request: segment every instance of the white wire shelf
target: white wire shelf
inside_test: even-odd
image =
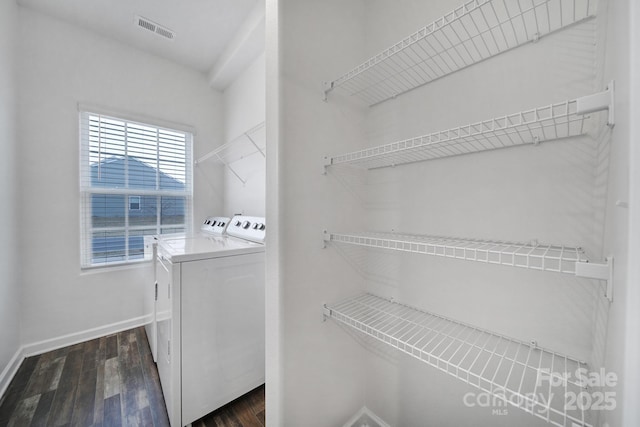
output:
[[[324,158],[324,167],[340,165],[348,165],[370,169],[379,168],[497,149],[577,136],[586,133],[586,122],[590,117],[588,113],[609,109],[608,124],[613,127],[614,121],[613,111],[614,81],[610,83],[605,91],[579,98],[549,105],[420,136],[375,147]]]
[[[231,171],[236,178],[245,185],[246,181],[231,164],[255,154],[260,154],[263,158],[266,157],[266,142],[265,123],[263,122],[246,131],[241,135],[222,145],[195,160],[196,165],[213,158],[218,162],[221,163]]]
[[[336,233],[324,231],[324,242],[329,242],[396,251],[413,253],[516,267],[569,274],[584,277],[606,280],[611,276],[611,264],[591,263],[581,248],[558,245],[541,244],[536,242],[528,243],[467,239],[438,236],[416,235],[385,233]],[[585,271],[585,269],[596,269],[596,271]]]
[[[452,11],[371,58],[335,80],[325,83],[325,95],[332,90],[338,88],[360,98],[371,106],[484,60],[571,25],[592,17],[595,11],[595,2],[590,0],[474,0],[466,2]]]
[[[535,416],[559,427],[591,426],[591,414],[587,410],[567,408],[565,399],[572,393],[577,397],[585,390],[575,376],[578,369],[588,371],[585,363],[557,353],[537,347],[534,343],[523,342],[369,294],[365,294],[323,308],[325,316],[389,345],[427,364],[494,396],[506,404],[518,407]]]

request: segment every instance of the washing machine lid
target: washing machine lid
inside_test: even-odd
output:
[[[230,238],[219,236],[195,235],[171,236],[163,237],[158,240],[158,253],[164,258],[174,263],[179,262],[183,262],[222,257],[242,255],[252,253],[264,252],[264,245],[259,243],[252,242],[234,238]]]

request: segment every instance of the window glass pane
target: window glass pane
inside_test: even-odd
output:
[[[119,195],[91,194],[91,206],[92,228],[118,227],[123,227],[125,224],[125,196]]]
[[[124,147],[124,142],[126,134],[125,122],[100,116],[91,115],[89,118],[88,129],[88,133],[90,156],[90,164],[97,164],[111,156],[122,156],[125,154]]]
[[[153,226],[157,225],[157,204],[158,196],[129,196],[129,204],[130,208],[128,214],[129,214],[129,226]],[[130,207],[135,207],[135,202],[138,201],[138,209],[136,210]]]
[[[186,197],[161,197],[161,225],[180,224],[185,224],[185,215]]]
[[[90,115],[88,126],[89,160],[91,167],[91,185],[106,188],[132,188],[186,190],[187,174],[187,134],[183,132],[171,131],[137,123],[128,122],[97,115]]]
[[[167,160],[162,160],[159,162],[160,172],[159,181],[160,189],[165,190],[177,190],[181,191],[185,190],[184,173],[185,175],[184,167]]]
[[[129,188],[151,189],[152,190],[156,189],[157,183],[157,177],[158,173],[155,160],[150,160],[144,161],[136,157],[129,155],[128,158],[128,176]]]
[[[191,212],[192,171],[191,166],[191,134],[87,112],[80,114],[82,154],[80,183],[83,193],[83,231],[82,266],[142,259],[144,254],[144,235],[171,232],[184,232]]]
[[[103,263],[123,261],[126,259],[125,236],[125,230],[119,231],[112,231],[96,232],[92,233],[92,249],[91,260],[92,264],[98,264]]]
[[[144,258],[144,236],[148,235],[152,235],[156,234],[156,228],[153,229],[129,231],[129,260],[140,260]]]
[[[110,156],[108,157],[104,157],[97,163],[93,163],[91,166],[91,187],[110,188],[125,188],[125,179],[124,156]]]
[[[185,232],[185,228],[183,227],[163,227],[161,230],[161,234],[181,233]]]
[[[165,130],[160,130],[158,135],[159,139],[158,144],[158,156],[160,173],[160,189],[184,190],[186,181],[186,135],[182,133],[173,132]]]
[[[157,129],[137,124],[131,123],[128,126],[127,138],[128,144],[128,154],[141,162],[148,164],[152,166],[156,165],[157,157],[157,148],[158,142]]]

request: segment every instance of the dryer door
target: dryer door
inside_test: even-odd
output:
[[[190,423],[264,383],[265,369],[265,313],[264,292],[265,274],[264,253],[249,254],[182,263],[181,311],[182,381],[182,425]]]

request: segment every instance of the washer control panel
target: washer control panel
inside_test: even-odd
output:
[[[266,223],[264,217],[254,217],[239,215],[233,217],[230,221],[226,231],[228,235],[259,243],[264,243],[266,231]]]
[[[230,221],[228,217],[207,217],[203,222],[201,226],[201,231],[217,235],[222,235],[224,232]]]

